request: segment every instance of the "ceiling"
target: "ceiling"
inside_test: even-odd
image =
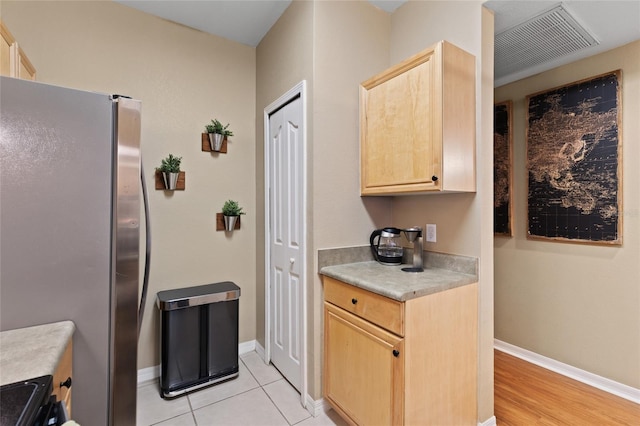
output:
[[[504,0],[489,0],[483,4],[495,12],[496,57],[495,82],[496,87],[587,57],[591,56],[640,39],[640,0],[612,1],[614,0],[584,1],[566,0],[562,2],[558,1]],[[546,60],[517,71],[503,69],[504,65],[500,61],[498,46],[498,39],[509,32],[523,27],[523,23],[543,14],[558,5],[561,5],[578,26],[596,40],[592,46],[579,49]],[[551,31],[538,31],[545,36],[540,38],[533,34],[529,40],[548,50],[549,43],[555,43],[555,37],[562,38],[552,29]],[[511,53],[518,52],[513,57],[525,54],[525,48],[517,40],[506,46]]]
[[[640,38],[640,0],[580,0],[551,1],[537,0],[489,0],[483,4],[495,12],[495,27],[496,41],[503,35],[506,45],[496,43],[495,87],[548,70],[558,66],[620,46]],[[177,23],[255,47],[287,8],[292,0],[114,0],[122,4]],[[538,16],[561,4],[564,9],[563,13],[573,19],[580,32],[596,41],[590,47],[575,47],[571,52],[561,49],[554,55],[542,55],[541,59],[532,58],[521,62],[519,69],[513,66],[514,58],[520,58],[526,52],[538,50],[542,53],[548,53],[550,45],[556,43],[555,28],[545,31],[535,30],[534,36],[525,36],[524,41],[531,42],[529,47],[525,48],[520,44],[523,40],[511,41],[510,32],[527,26],[526,21]],[[404,4],[406,0],[367,0],[390,14]],[[511,53],[500,61],[500,55]],[[538,24],[528,26],[535,29]],[[507,68],[503,64],[512,65]]]

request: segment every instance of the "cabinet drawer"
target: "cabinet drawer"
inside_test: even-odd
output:
[[[323,277],[324,287],[324,294],[325,300],[400,336],[404,336],[404,304],[386,297],[371,292],[342,282],[326,276]]]

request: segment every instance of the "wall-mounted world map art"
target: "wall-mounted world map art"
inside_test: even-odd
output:
[[[527,96],[528,111],[527,138],[528,204],[528,238],[538,238],[580,243],[622,244],[621,219],[622,196],[621,191],[621,144],[619,131],[621,114],[620,95],[620,70],[543,92]]]
[[[510,100],[494,104],[494,231],[495,235],[512,236],[513,234],[512,211],[513,207],[512,198],[512,144],[512,103]]]

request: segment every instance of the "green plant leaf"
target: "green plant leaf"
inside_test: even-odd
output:
[[[211,120],[211,124],[207,124],[205,127],[207,133],[216,133],[221,134],[225,136],[233,136],[233,132],[228,129],[229,123],[224,125],[217,119]]]
[[[161,161],[161,165],[158,170],[162,172],[173,173],[180,173],[180,168],[182,157],[176,157],[171,154]]]
[[[222,210],[223,215],[228,216],[237,216],[247,214],[241,210],[243,210],[243,208],[239,206],[238,202],[233,200],[227,200],[224,204]]]

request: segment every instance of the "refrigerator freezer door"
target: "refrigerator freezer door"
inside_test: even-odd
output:
[[[125,146],[123,156],[115,141],[120,140],[113,100],[109,96],[4,77],[0,77],[0,329],[5,330],[72,319],[76,326],[73,345],[73,418],[80,424],[103,425],[113,424],[135,424],[135,372],[131,396],[125,393],[121,396],[132,399],[127,409],[132,417],[126,421],[115,423],[112,412],[119,405],[113,398],[121,387],[131,388],[131,371],[136,372],[136,346],[127,333],[137,334],[136,313],[139,211],[133,212],[139,204],[139,169],[126,171],[126,176],[135,178],[132,182],[114,173],[121,157],[132,170],[139,166],[138,146]],[[121,265],[119,237],[123,235],[131,249]],[[117,216],[119,203],[127,204],[125,216]],[[127,284],[112,285],[122,273]],[[123,199],[117,195],[121,188],[125,190]],[[118,342],[128,342],[121,347]],[[132,358],[132,364],[124,368]]]
[[[115,187],[115,240],[114,249],[115,267],[114,284],[112,288],[113,313],[111,322],[112,346],[111,371],[113,372],[110,392],[111,406],[111,414],[110,425],[135,425],[136,417],[138,315],[139,245],[141,200],[140,195],[140,142],[141,106],[139,101],[120,97],[115,102],[116,132],[116,156],[117,160],[114,164]]]

